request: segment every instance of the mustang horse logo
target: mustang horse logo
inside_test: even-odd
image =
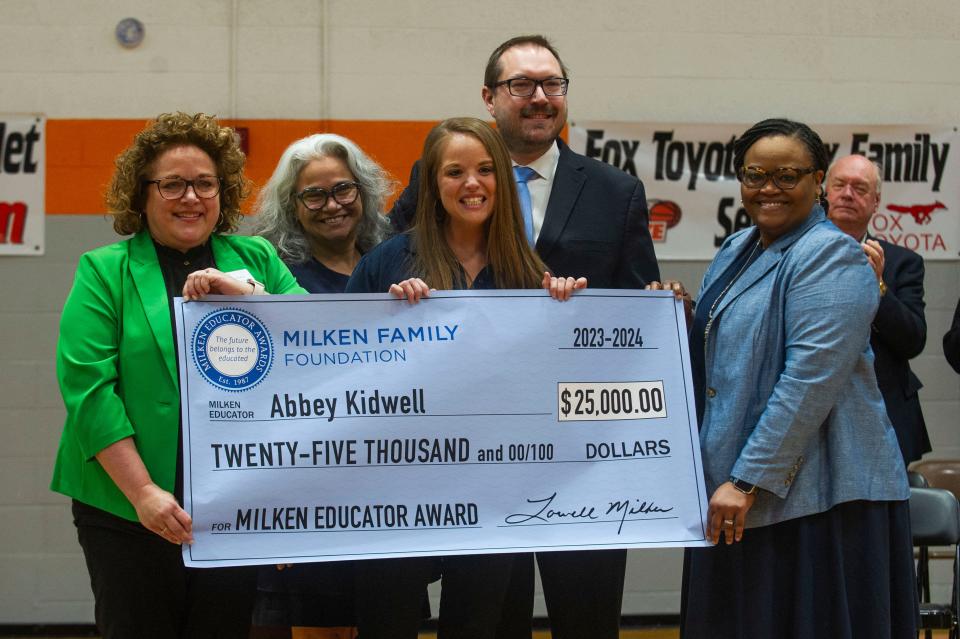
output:
[[[891,211],[903,214],[910,214],[918,225],[926,224],[931,222],[931,215],[934,210],[947,208],[942,202],[937,201],[932,204],[922,204],[907,206],[896,205],[894,204],[887,205],[887,209]]]

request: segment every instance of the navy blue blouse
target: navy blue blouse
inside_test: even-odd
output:
[[[413,270],[413,258],[415,254],[412,244],[411,231],[396,236],[380,244],[364,256],[355,269],[344,292],[355,293],[388,292],[391,285],[416,276]],[[454,289],[494,289],[495,285],[491,268],[488,264],[474,279],[472,286],[466,286],[467,279],[465,273],[461,272],[461,277]]]
[[[345,289],[350,276],[339,273],[328,268],[312,256],[306,262],[298,263],[287,263],[288,267],[300,286],[310,293],[343,293]]]

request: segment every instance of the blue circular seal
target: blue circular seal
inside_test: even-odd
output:
[[[270,370],[273,359],[272,337],[259,319],[251,313],[234,308],[226,308],[209,313],[196,326],[192,335],[191,348],[194,363],[201,374],[212,386],[228,391],[239,392],[253,387],[260,383]]]

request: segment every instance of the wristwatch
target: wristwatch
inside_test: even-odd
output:
[[[738,478],[730,476],[729,480],[737,490],[744,494],[750,495],[755,493],[757,489],[757,486],[749,483]]]

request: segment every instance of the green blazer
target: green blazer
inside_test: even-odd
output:
[[[131,435],[153,481],[168,492],[174,489],[180,401],[171,319],[165,285],[152,239],[146,231],[126,240],[83,254],[61,317],[57,354],[57,375],[67,414],[51,484],[51,489],[126,519],[137,521],[135,510],[95,458],[98,451]],[[212,235],[211,240],[216,267],[223,272],[245,269],[271,293],[304,293],[268,241],[260,237]]]

